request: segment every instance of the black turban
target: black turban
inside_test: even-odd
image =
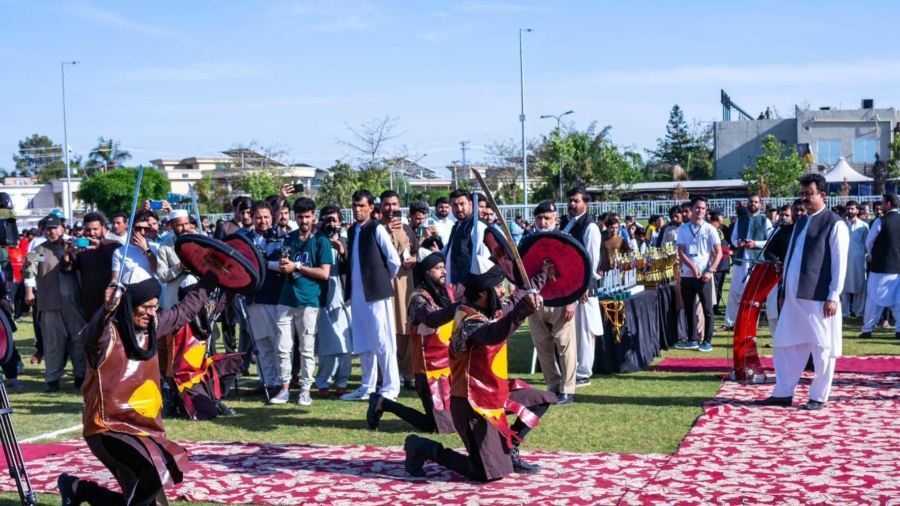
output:
[[[485,308],[489,316],[493,316],[493,313],[500,308],[500,302],[493,288],[503,282],[505,278],[504,273],[500,267],[495,264],[487,272],[477,275],[470,275],[469,280],[467,281],[464,295],[469,301],[473,302],[479,298],[482,292],[487,291],[488,297],[489,307]]]
[[[155,357],[157,353],[156,326],[152,318],[149,326],[146,330],[147,334],[148,348],[142,348],[136,337],[133,316],[133,308],[139,307],[154,299],[158,299],[161,294],[161,286],[156,279],[151,278],[140,282],[125,285],[125,291],[116,312],[116,319],[120,335],[127,354],[130,358],[145,361]]]
[[[138,307],[155,298],[158,299],[162,294],[161,286],[158,280],[150,278],[143,281],[126,285],[126,293],[130,295],[131,302],[133,307]]]
[[[416,264],[417,272],[416,277],[419,281],[418,286],[428,292],[436,304],[442,308],[450,307],[451,303],[446,286],[435,284],[430,275],[429,271],[439,264],[445,262],[445,256],[439,252],[432,252],[424,259]]]

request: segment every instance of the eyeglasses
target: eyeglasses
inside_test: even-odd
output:
[[[161,310],[161,306],[157,304],[155,305],[145,305],[147,304],[140,306],[137,308],[145,312],[150,313],[150,312],[155,313],[159,312]]]

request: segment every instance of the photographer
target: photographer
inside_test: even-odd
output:
[[[336,387],[336,392],[339,396],[347,393],[347,385],[351,369],[351,352],[352,346],[350,316],[345,300],[343,287],[349,270],[348,241],[340,235],[341,228],[341,219],[340,210],[335,206],[329,205],[321,208],[318,234],[330,241],[334,262],[329,273],[328,286],[317,327],[319,367],[315,380],[319,398],[324,399],[330,397],[330,388],[332,384]]]

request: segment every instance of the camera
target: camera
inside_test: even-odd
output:
[[[336,226],[337,220],[334,216],[326,216],[321,218],[320,223],[321,223],[320,228],[321,232],[327,237],[331,237],[340,232],[337,225]]]
[[[283,246],[278,249],[280,259],[290,259],[291,255],[291,248],[287,246]]]

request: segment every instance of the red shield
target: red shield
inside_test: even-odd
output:
[[[215,239],[197,234],[187,234],[177,238],[174,245],[176,253],[187,269],[199,277],[203,276],[208,272],[212,272],[217,275],[219,284],[224,290],[245,294],[255,293],[259,289],[260,283],[260,277],[259,270],[242,254],[233,247]]]
[[[540,292],[546,306],[551,307],[565,306],[578,300],[590,286],[591,278],[591,266],[589,257],[581,244],[570,235],[557,231],[535,233],[521,239],[518,248],[526,271],[531,278],[541,270],[545,260],[549,259],[555,266],[558,274],[556,280],[550,280]]]

